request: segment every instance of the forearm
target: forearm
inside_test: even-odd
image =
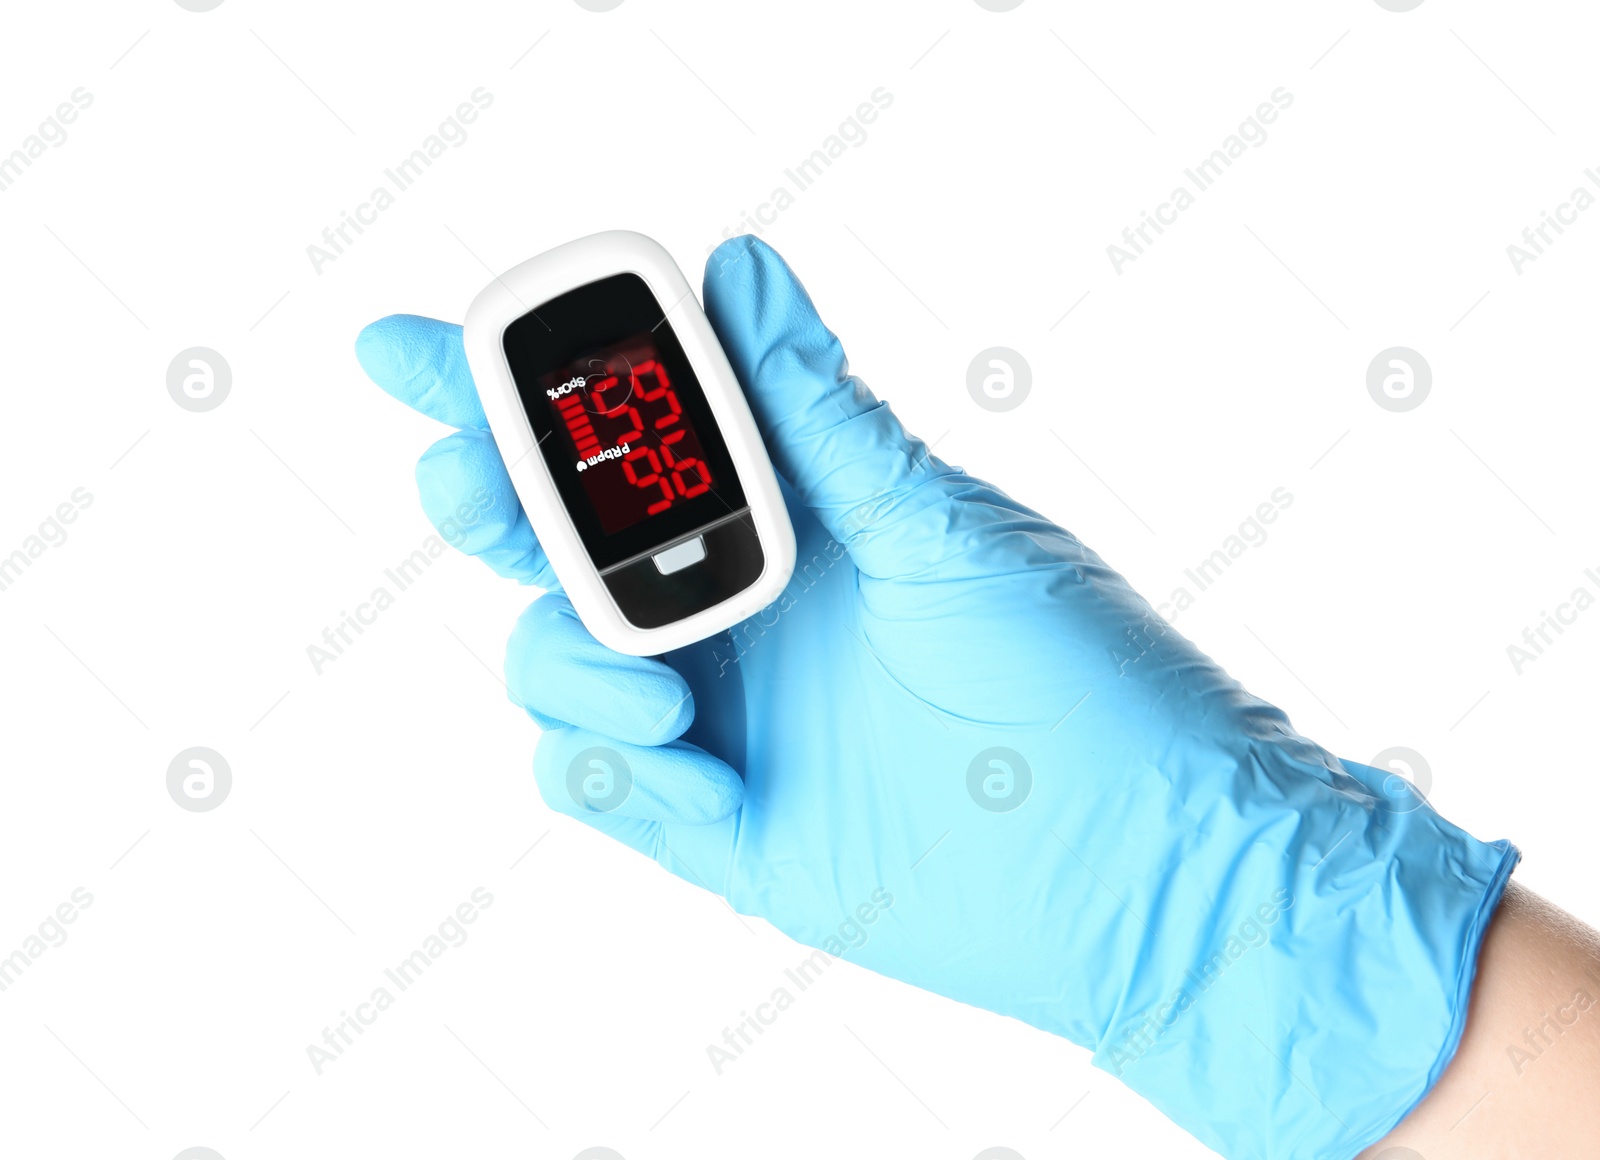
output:
[[[1490,927],[1480,955],[1468,1019],[1456,1056],[1433,1090],[1391,1134],[1361,1154],[1360,1160],[1388,1160],[1386,1149],[1405,1146],[1429,1160],[1496,1160],[1535,1155],[1556,1160],[1594,1157],[1600,1141],[1600,1023],[1600,934],[1512,881]]]

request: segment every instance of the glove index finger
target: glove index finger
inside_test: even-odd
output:
[[[518,498],[492,436],[486,431],[461,430],[444,437],[429,448],[417,465],[416,475],[422,507],[448,544],[485,562],[498,574],[550,590],[559,586]]]
[[[487,429],[488,423],[467,362],[460,325],[414,315],[394,314],[364,327],[355,343],[356,356],[369,377],[386,392],[425,415],[455,427],[467,429]]]

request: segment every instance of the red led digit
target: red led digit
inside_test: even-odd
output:
[[[637,409],[630,405],[627,397],[613,405],[606,400],[605,392],[619,385],[619,376],[612,375],[601,381],[594,389],[592,396],[597,414],[603,417],[612,418],[625,414],[630,428],[618,433],[610,440],[613,447],[639,440],[643,434],[643,421]]]
[[[589,355],[550,374],[544,382],[575,450],[583,487],[606,534],[613,534],[710,491],[714,481],[697,431],[650,336],[643,335]]]
[[[641,397],[646,401],[653,401],[661,397],[662,392],[668,389],[669,385],[664,367],[654,360],[645,360],[633,369],[632,376],[635,389],[641,391]],[[649,374],[656,380],[657,386],[655,390],[650,392],[643,392],[638,376]]]
[[[623,459],[623,471],[628,481],[638,487],[649,487],[655,484],[660,477],[661,463],[655,452],[646,446],[631,450]],[[648,475],[640,476],[634,466],[635,461],[647,457],[651,470]]]
[[[693,457],[676,458],[668,447],[663,447],[663,454],[667,467],[672,471],[672,482],[681,498],[693,498],[708,491],[710,486],[709,471],[701,461]],[[697,475],[698,482],[686,486],[684,482],[685,473],[692,470]]]
[[[658,430],[680,422],[682,411],[675,392],[665,388],[665,396],[670,408],[669,413],[657,419],[654,427]],[[682,434],[681,429],[677,434]]]
[[[710,474],[708,469],[701,460],[685,460],[685,467],[692,465],[699,478],[699,482],[688,487],[684,494],[686,498],[692,498],[710,491]]]
[[[649,505],[645,514],[652,515],[664,511],[671,506],[674,497],[672,487],[662,475],[662,462],[655,451],[648,447],[639,447],[630,451],[622,460],[625,477],[638,488],[648,488],[659,485],[665,498]],[[641,458],[646,458],[651,469],[649,474],[642,476],[638,475],[632,463]]]
[[[631,444],[643,437],[643,421],[637,408],[630,406],[618,408],[626,411],[628,429],[616,435],[613,441],[613,445]]]
[[[646,402],[666,401],[669,412],[656,420],[655,427],[659,429],[678,422],[683,410],[675,392],[670,389],[670,384],[664,367],[652,360],[640,364],[633,373],[633,384],[640,400]],[[645,390],[639,378],[644,374],[651,374],[657,386],[651,390]]]

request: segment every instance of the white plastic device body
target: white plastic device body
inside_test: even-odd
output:
[[[472,302],[465,319],[465,350],[494,439],[535,534],[565,592],[585,626],[603,644],[617,652],[641,656],[656,655],[694,643],[740,623],[776,600],[792,575],[796,552],[794,533],[773,468],[741,386],[692,289],[669,253],[652,239],[632,231],[610,231],[578,239],[519,264],[489,284]],[[507,327],[562,295],[617,274],[635,274],[648,286],[698,380],[749,507],[738,518],[754,528],[763,562],[754,582],[717,603],[661,626],[640,627],[625,613],[592,557],[538,443],[504,345]]]

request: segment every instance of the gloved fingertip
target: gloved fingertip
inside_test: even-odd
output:
[[[658,748],[633,745],[582,729],[570,728],[544,733],[535,752],[534,771],[542,797],[552,809],[581,818],[603,815],[694,825],[709,825],[731,816],[743,802],[743,782],[729,766],[702,750],[679,741]]]
[[[675,804],[673,820],[689,825],[710,825],[730,817],[739,810],[743,802],[743,782],[729,771],[726,776],[705,776],[699,782],[694,793],[681,794]]]
[[[746,234],[730,238],[719,244],[707,258],[704,277],[704,284],[708,293],[713,284],[725,278],[746,277],[753,273],[755,267],[742,265],[745,261],[764,262],[773,259],[782,262],[781,257],[765,242],[753,235]]]
[[[694,699],[682,676],[658,659],[620,655],[604,647],[587,631],[567,597],[547,595],[529,606],[518,619],[507,643],[505,666],[507,684],[520,706],[638,746],[659,746],[678,739],[694,721]]]
[[[439,440],[428,447],[419,459],[415,471],[418,486],[426,491],[446,489],[463,494],[480,488],[509,489],[509,478],[492,440],[484,431],[461,431]]]
[[[674,741],[683,735],[694,722],[695,714],[695,706],[692,691],[686,691],[669,712],[659,720],[650,732],[652,737],[650,744],[659,745]]]
[[[807,313],[814,315],[809,298],[785,260],[767,243],[752,235],[743,235],[728,240],[717,247],[708,258],[703,283],[703,297],[706,313],[726,344],[732,334],[745,341],[765,334],[774,303],[793,297],[805,305]]]
[[[448,545],[484,561],[500,575],[549,588],[555,583],[489,432],[469,429],[455,432],[431,445],[416,464],[415,475],[422,507]]]
[[[632,816],[685,825],[709,825],[723,820],[739,810],[743,800],[743,783],[728,767],[696,749],[675,744],[651,750],[635,764],[637,770],[632,787],[632,800],[625,809]]]
[[[743,782],[733,770],[720,761],[686,743],[676,743],[651,751],[661,760],[674,763],[679,773],[669,793],[662,797],[662,819],[693,825],[706,825],[723,820],[737,811],[743,803]]]
[[[434,419],[462,428],[481,428],[488,425],[466,361],[461,326],[417,315],[394,314],[367,325],[356,338],[356,358],[373,382],[395,398]]]
[[[631,713],[619,714],[616,726],[619,732],[643,745],[658,746],[674,741],[682,735],[694,721],[694,696],[675,672],[639,671],[636,661],[629,661],[610,669],[610,684],[619,690],[618,703],[633,709]],[[658,710],[663,705],[669,706],[664,712]]]
[[[355,352],[358,361],[371,380],[392,394],[391,384],[410,375],[399,373],[399,359],[409,348],[411,335],[420,319],[416,316],[395,314],[386,316],[367,325],[358,334],[355,344]]]

